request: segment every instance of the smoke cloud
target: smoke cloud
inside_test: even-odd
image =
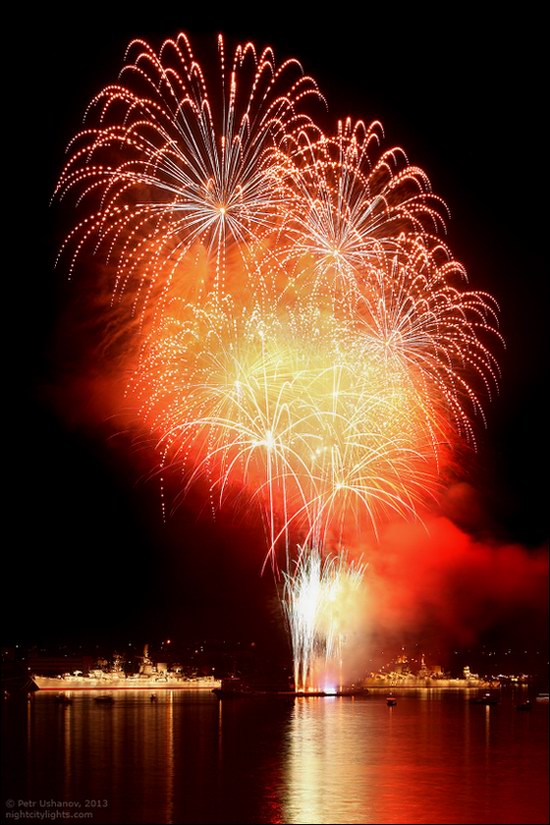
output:
[[[517,635],[542,638],[547,620],[548,548],[532,550],[513,543],[499,544],[474,538],[447,518],[440,516],[431,518],[424,524],[392,523],[382,532],[378,546],[362,552],[363,558],[368,557],[369,565],[367,573],[362,614],[351,646],[354,650],[351,659],[365,659],[365,650],[382,640],[396,642],[415,635],[436,644],[471,645],[488,633],[508,627]]]

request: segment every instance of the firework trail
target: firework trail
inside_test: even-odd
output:
[[[259,54],[250,42],[228,57],[222,36],[218,40],[219,76],[213,84],[194,55],[186,35],[164,42],[158,53],[142,40],[130,43],[118,83],[103,89],[87,107],[84,129],[72,141],[56,195],[75,200],[78,218],[60,250],[71,271],[89,253],[114,268],[113,299],[127,300],[141,320],[138,363],[130,365],[127,399],[156,442],[161,468],[178,467],[186,490],[195,483],[205,484],[214,510],[230,495],[255,500],[264,514],[270,563],[284,569],[284,602],[295,654],[297,687],[313,679],[316,650],[333,657],[335,632],[320,625],[327,598],[345,581],[358,581],[365,570],[338,553],[352,535],[375,535],[388,514],[411,520],[436,497],[455,444],[463,439],[475,445],[473,417],[483,414],[481,398],[496,389],[499,370],[491,348],[499,338],[496,305],[491,296],[467,289],[466,274],[442,238],[448,211],[423,170],[411,165],[401,148],[384,149],[381,124],[341,121],[334,134],[325,135],[308,112],[308,105],[322,96],[294,59],[278,65],[269,47]],[[337,555],[323,558],[329,545]]]

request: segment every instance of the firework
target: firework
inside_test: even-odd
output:
[[[348,326],[303,301],[298,314],[272,315],[244,307],[237,313],[216,303],[206,308],[178,304],[145,344],[132,390],[141,400],[140,414],[158,438],[158,447],[168,460],[180,466],[188,487],[198,479],[206,479],[211,493],[221,501],[228,490],[240,489],[261,503],[268,520],[269,547],[273,562],[278,539],[284,536],[287,555],[290,527],[298,528],[307,540],[324,541],[328,531],[342,533],[351,520],[376,532],[379,519],[389,511],[410,517],[435,485],[438,444],[435,431],[443,427],[425,403],[400,360],[380,357],[380,351],[357,337],[352,340]]]
[[[136,304],[146,305],[159,281],[162,289],[185,272],[185,262],[197,245],[205,245],[216,261],[215,290],[223,288],[225,256],[230,246],[246,249],[279,224],[285,205],[273,149],[284,147],[294,132],[308,133],[309,118],[299,111],[304,98],[319,95],[313,80],[304,76],[297,61],[291,59],[278,66],[269,47],[258,55],[252,43],[238,47],[228,62],[222,36],[218,39],[220,72],[217,84],[209,84],[186,36],[182,33],[174,40],[165,40],[158,54],[146,43],[138,39],[130,44],[118,83],[106,87],[90,102],[84,118],[86,128],[75,137],[69,147],[70,156],[55,189],[59,197],[73,196],[84,215],[66,239],[61,254],[70,254],[70,272],[88,248],[104,261],[114,259],[116,272],[115,295],[130,287]]]
[[[430,250],[418,239],[404,254],[389,256],[371,256],[376,262],[356,301],[353,322],[354,333],[359,336],[365,349],[374,348],[385,362],[392,362],[405,371],[422,399],[429,416],[439,408],[454,426],[458,434],[475,444],[472,417],[476,414],[483,416],[483,408],[475,388],[480,385],[489,398],[498,385],[499,369],[490,345],[502,340],[497,328],[497,305],[490,295],[465,289],[466,274],[463,267],[449,256],[445,246],[436,246]],[[438,439],[437,427],[432,427],[433,438]]]
[[[408,255],[409,244],[421,238],[428,247],[434,244],[438,232],[445,228],[444,217],[446,207],[442,200],[432,193],[428,177],[421,169],[410,165],[403,150],[398,147],[382,150],[383,136],[382,126],[377,120],[367,127],[361,120],[354,124],[349,120],[339,123],[336,136],[316,135],[301,131],[292,151],[279,158],[290,207],[285,224],[286,242],[280,243],[280,254],[287,260],[296,260],[299,272],[301,261],[306,260],[307,278],[314,289],[329,290],[337,299],[344,295],[353,302],[381,257]],[[308,263],[314,262],[313,271]]]
[[[458,440],[475,444],[473,416],[483,414],[481,399],[496,389],[499,370],[491,348],[499,338],[495,300],[467,287],[466,274],[442,238],[448,211],[423,170],[410,164],[401,148],[384,149],[381,123],[342,121],[334,134],[325,135],[306,108],[321,94],[294,59],[278,65],[269,47],[258,53],[251,43],[237,47],[229,59],[219,37],[219,81],[213,84],[197,60],[185,34],[155,50],[141,40],[131,43],[118,83],[107,87],[88,105],[84,129],[74,138],[56,190],[59,197],[74,198],[81,215],[62,248],[71,273],[88,250],[114,269],[113,297],[129,295],[134,311],[141,311],[138,364],[131,363],[127,398],[156,442],[162,468],[177,466],[186,490],[195,483],[205,484],[214,510],[226,499],[256,501],[265,517],[269,558],[276,569],[284,558],[284,601],[295,655],[297,688],[317,681],[315,661],[340,659],[344,635],[333,610],[344,590],[357,590],[364,571],[339,550],[357,535],[376,536],[381,522],[389,516],[414,519],[439,492],[443,470]]]
[[[366,568],[363,564],[350,561],[345,550],[341,550],[338,556],[323,556],[318,547],[299,547],[299,556],[293,571],[284,575],[283,605],[289,626],[294,659],[294,674],[295,690],[302,691],[333,688],[336,676],[341,687],[341,676],[348,631],[353,625],[353,615]]]

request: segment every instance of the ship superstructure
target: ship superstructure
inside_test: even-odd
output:
[[[409,660],[405,654],[398,656],[391,668],[386,670],[371,673],[362,683],[365,687],[372,688],[378,687],[385,689],[389,687],[410,688],[426,688],[443,689],[447,688],[472,689],[491,687],[491,683],[481,678],[478,674],[471,672],[469,665],[464,667],[462,677],[452,678],[437,665],[430,668],[426,665],[424,654],[422,654],[420,666],[416,673],[412,672]]]
[[[162,690],[185,689],[210,690],[220,687],[221,681],[210,675],[185,675],[180,667],[169,668],[167,663],[154,662],[149,655],[149,647],[146,643],[137,673],[126,673],[123,666],[124,662],[123,657],[115,653],[112,659],[112,666],[108,668],[106,660],[100,660],[97,667],[92,668],[86,673],[76,670],[71,673],[66,672],[55,676],[36,673],[32,676],[39,689],[60,691],[71,690]]]

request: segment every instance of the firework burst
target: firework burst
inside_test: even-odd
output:
[[[268,515],[270,552],[274,563],[277,541],[284,536],[287,553],[291,525],[305,533],[306,540],[324,541],[327,531],[341,530],[352,519],[376,532],[378,521],[387,511],[413,517],[418,503],[434,492],[441,423],[427,406],[399,359],[380,358],[380,352],[357,337],[350,341],[350,329],[314,305],[307,307],[302,301],[299,314],[272,315],[242,306],[238,314],[225,308],[178,304],[146,343],[132,389],[141,402],[140,414],[158,438],[158,446],[168,460],[181,466],[187,487],[198,479],[207,479],[211,493],[222,499],[228,490],[238,488],[260,501]]]
[[[335,137],[302,131],[286,156],[278,157],[290,207],[285,224],[285,236],[279,246],[279,253],[286,260],[296,261],[299,272],[301,262],[305,260],[309,284],[321,291],[328,289],[338,300],[345,296],[353,302],[379,257],[408,255],[409,243],[421,238],[428,247],[433,245],[437,233],[444,229],[445,203],[432,193],[428,177],[421,169],[410,165],[404,151],[398,147],[382,150],[383,134],[381,123],[375,121],[367,127],[361,120],[354,124],[350,119],[339,123]]]
[[[114,259],[116,268],[115,295],[132,286],[135,302],[145,306],[158,280],[163,288],[185,271],[185,261],[198,245],[204,245],[216,260],[215,291],[222,290],[226,255],[230,245],[245,251],[279,224],[286,205],[273,149],[284,149],[294,132],[307,133],[311,121],[301,110],[303,100],[319,94],[313,80],[304,76],[297,61],[291,59],[278,66],[269,47],[258,55],[252,43],[237,47],[231,60],[227,58],[223,38],[218,39],[220,72],[217,85],[209,84],[185,34],[180,34],[175,40],[166,40],[157,54],[148,44],[138,39],[130,44],[118,84],[107,86],[89,104],[84,119],[86,128],[75,137],[69,147],[70,157],[60,177],[56,192],[59,197],[73,196],[85,214],[66,239],[61,253],[70,255],[70,272],[87,249],[92,249],[103,260]]]

